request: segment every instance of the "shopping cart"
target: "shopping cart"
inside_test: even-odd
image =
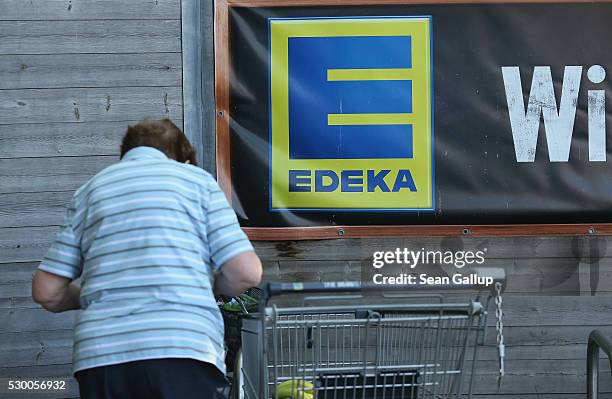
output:
[[[244,318],[242,322],[242,354],[238,357],[234,381],[234,398],[259,399],[401,399],[462,397],[465,391],[471,397],[474,369],[478,354],[478,346],[483,343],[488,305],[495,289],[481,301],[480,293],[464,301],[445,302],[445,296],[428,294],[395,294],[399,290],[406,291],[406,287],[384,287],[352,282],[324,283],[268,284],[264,289],[259,311]],[[278,299],[290,293],[327,295],[304,297],[303,306],[295,307],[270,303],[272,298]],[[457,291],[457,286],[434,286],[436,290],[452,289]],[[464,370],[469,363],[472,371],[467,376]],[[383,296],[375,297],[370,294],[383,291]],[[502,284],[497,282],[498,294]]]
[[[252,312],[257,312],[258,307],[261,296],[261,290],[255,287],[249,289],[241,295],[234,297],[230,297],[220,296],[217,300],[224,322],[224,337],[226,354],[225,359],[226,369],[231,377],[236,370],[236,360],[240,358],[242,322],[243,318]]]

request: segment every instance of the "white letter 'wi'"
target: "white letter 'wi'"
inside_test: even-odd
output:
[[[533,162],[535,157],[541,113],[543,113],[550,162],[568,162],[582,71],[582,66],[565,66],[560,105],[559,110],[557,108],[550,66],[539,66],[534,68],[532,83],[526,112],[525,112],[519,67],[502,67],[502,71],[517,162]]]

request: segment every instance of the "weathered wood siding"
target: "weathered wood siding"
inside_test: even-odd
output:
[[[65,207],[75,189],[99,170],[117,160],[120,139],[129,123],[146,117],[155,118],[168,117],[182,126],[181,0],[124,1],[120,0],[1,0],[0,5],[0,377],[65,377],[71,374],[71,347],[74,312],[58,315],[46,312],[30,300],[30,277],[62,222]],[[76,384],[63,397],[77,397]]]
[[[30,300],[30,276],[53,239],[72,192],[96,172],[117,160],[119,139],[128,123],[143,117],[167,117],[182,123],[180,0],[135,1],[112,0],[4,0],[0,2],[0,377],[64,377],[70,375],[73,313],[58,315],[47,313]],[[478,398],[577,399],[585,397],[585,344],[588,333],[597,327],[612,335],[612,249],[610,238],[468,238],[445,239],[424,237],[415,239],[343,240],[300,242],[260,242],[255,245],[265,264],[265,277],[269,280],[325,281],[361,278],[362,260],[376,250],[407,246],[413,249],[487,249],[487,265],[504,267],[511,276],[504,304],[507,353],[507,375],[498,389],[496,381],[497,365],[493,319],[476,378]],[[606,398],[612,397],[609,369],[603,362],[602,387]],[[594,268],[598,270],[597,296],[589,296],[589,286]],[[77,397],[74,389],[63,397]],[[214,142],[209,132],[203,142]],[[202,52],[210,57],[210,47]]]
[[[612,242],[608,237],[578,238],[569,237],[511,238],[445,238],[423,237],[424,238],[342,240],[302,242],[268,242],[256,244],[258,252],[266,264],[265,274],[267,279],[280,279],[290,281],[312,280],[316,281],[357,280],[361,278],[362,268],[372,268],[371,263],[362,261],[375,251],[399,248],[438,250],[486,250],[486,266],[504,268],[509,276],[507,291],[503,300],[506,350],[506,376],[498,389],[496,378],[498,365],[495,341],[494,312],[489,315],[486,347],[482,349],[474,388],[478,398],[585,398],[586,339],[591,330],[598,328],[612,336],[612,257],[605,249]],[[602,397],[612,398],[612,382],[609,377],[609,366],[602,361]],[[598,276],[597,296],[590,296],[590,276]],[[435,274],[436,266],[427,267]]]

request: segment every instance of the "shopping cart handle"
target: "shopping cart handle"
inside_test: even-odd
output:
[[[288,293],[324,293],[329,292],[340,293],[344,293],[348,292],[352,293],[363,290],[364,284],[360,282],[306,282],[284,283],[273,282],[264,285],[262,294],[265,299],[269,299],[270,297]]]
[[[266,301],[273,296],[289,293],[344,293],[393,291],[438,290],[491,290],[494,294],[494,285],[487,287],[475,285],[467,285],[459,287],[453,284],[445,285],[415,285],[409,287],[405,285],[385,285],[356,281],[348,282],[297,282],[291,283],[275,282],[271,282],[264,285],[262,292],[263,299]],[[504,288],[506,284],[504,269],[500,269],[482,268],[477,274],[489,275],[493,277],[495,282],[500,282]]]

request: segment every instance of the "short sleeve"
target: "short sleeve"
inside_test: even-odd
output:
[[[80,245],[73,228],[74,202],[73,200],[67,211],[64,223],[56,237],[54,242],[48,251],[45,257],[39,266],[40,270],[63,277],[74,279],[80,276],[82,271],[82,259]]]
[[[215,269],[219,268],[233,257],[241,253],[254,250],[252,245],[240,226],[235,213],[229,204],[224,194],[216,182],[212,181],[211,186],[209,200],[206,206],[207,237],[210,250],[210,257]]]

